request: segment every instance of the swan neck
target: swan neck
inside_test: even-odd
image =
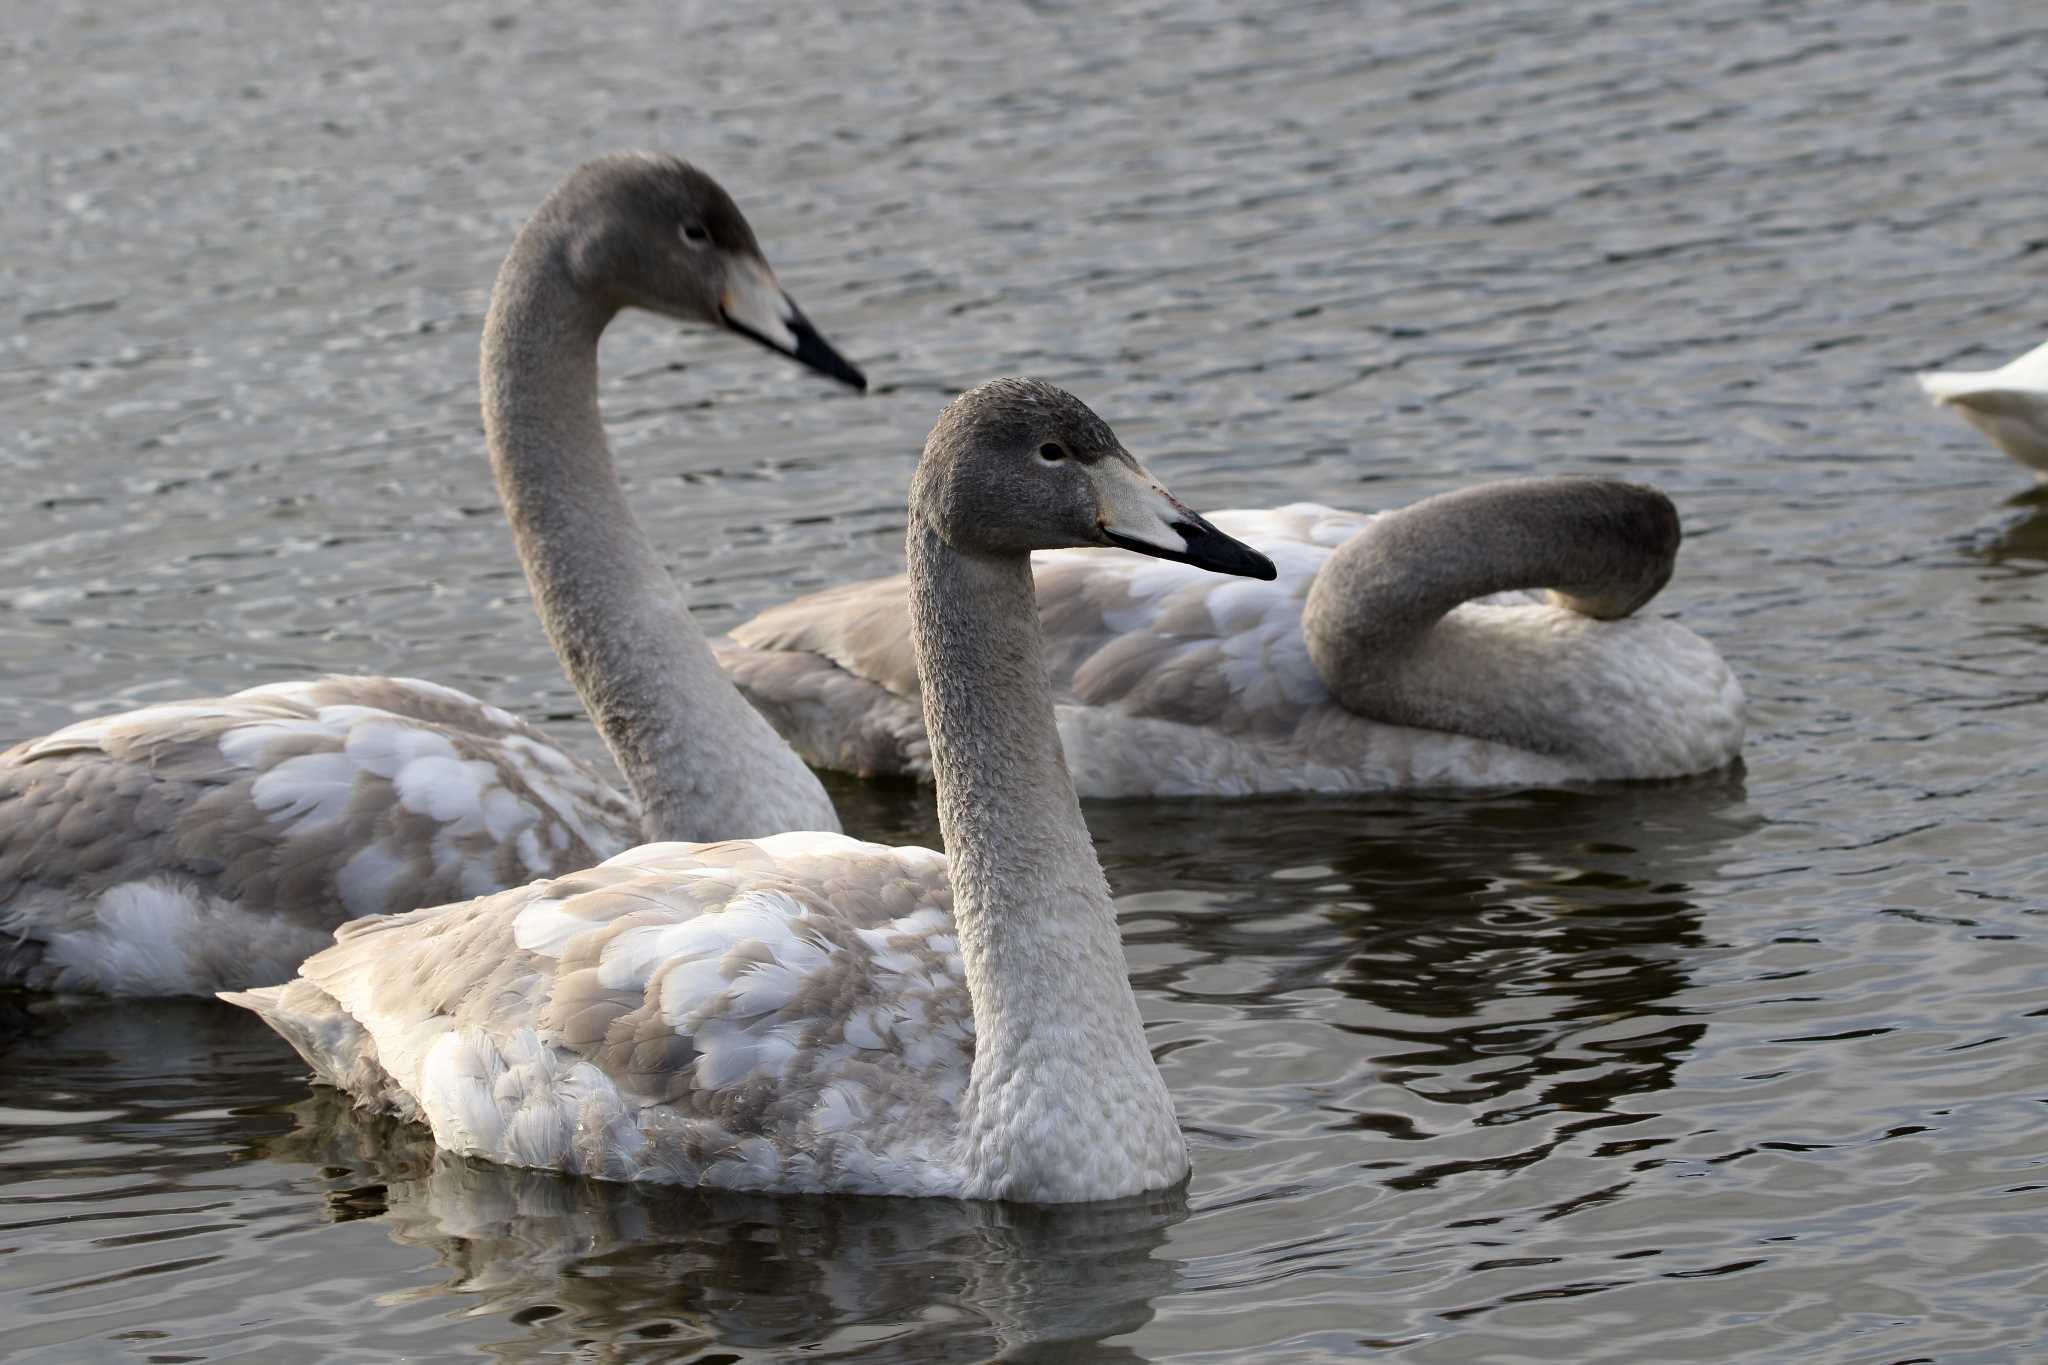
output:
[[[485,325],[480,374],[483,416],[494,474],[523,568],[549,639],[639,804],[646,839],[704,841],[801,829],[837,829],[836,818],[819,782],[725,680],[677,588],[631,511],[611,459],[598,408],[598,342],[617,307],[578,285],[568,264],[569,229],[543,214],[521,232],[498,277]]]
[[[1378,516],[1330,556],[1311,585],[1301,617],[1305,643],[1322,680],[1348,709],[1372,719],[1499,740],[1541,752],[1568,754],[1590,742],[1587,717],[1572,691],[1576,634],[1541,626],[1522,631],[1455,610],[1475,598],[1512,590],[1550,589],[1554,606],[1576,616],[1611,619],[1629,615],[1651,599],[1670,578],[1679,541],[1679,523],[1669,500],[1653,489],[1606,480],[1557,478],[1502,481],[1439,496]]]
[[[1185,1149],[1163,1081],[1150,1057],[1126,969],[1114,908],[1064,761],[1046,672],[1030,564],[1023,555],[983,556],[955,551],[912,511],[908,556],[913,630],[942,832],[949,858],[959,942],[976,1024],[976,1052],[962,1107],[961,1143],[978,1197],[1048,1200],[1106,1198],[1172,1184],[1186,1171]]]

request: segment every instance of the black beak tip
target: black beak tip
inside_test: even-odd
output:
[[[1277,568],[1270,558],[1256,550],[1233,540],[1231,553],[1213,555],[1202,563],[1215,571],[1266,581],[1277,579]]]
[[[1220,531],[1204,519],[1198,519],[1191,523],[1175,522],[1174,528],[1187,543],[1188,561],[1209,571],[1267,581],[1277,579],[1277,567],[1267,555]]]
[[[862,372],[848,361],[824,339],[799,311],[786,325],[795,339],[795,348],[789,349],[769,340],[753,329],[721,310],[722,319],[728,328],[770,349],[789,356],[813,370],[839,381],[860,392],[866,392],[868,382]]]
[[[861,392],[867,390],[867,381],[862,371],[845,359],[808,325],[800,325],[792,329],[799,340],[794,356],[798,361]]]
[[[1277,579],[1277,570],[1272,560],[1257,550],[1221,532],[1204,522],[1196,526],[1176,521],[1173,526],[1185,543],[1185,550],[1172,552],[1146,542],[1122,536],[1105,528],[1103,534],[1109,544],[1151,556],[1184,563],[1210,572],[1269,581]]]

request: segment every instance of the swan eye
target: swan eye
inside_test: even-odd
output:
[[[683,224],[680,229],[681,238],[688,244],[694,247],[700,247],[708,244],[711,238],[708,230],[702,223],[693,221]]]
[[[1049,442],[1040,446],[1038,453],[1041,458],[1048,462],[1057,462],[1066,458],[1067,454],[1066,450],[1058,444]]]

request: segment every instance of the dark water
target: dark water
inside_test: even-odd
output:
[[[794,294],[879,384],[857,400],[729,340],[630,322],[605,343],[607,412],[642,513],[713,625],[817,584],[892,568],[913,452],[946,395],[989,373],[1036,372],[1075,388],[1197,504],[1392,505],[1482,477],[1532,471],[1620,472],[1670,489],[1691,536],[1663,606],[1721,645],[1753,699],[1746,770],[1692,783],[1544,794],[1092,809],[1148,1023],[1198,1162],[1185,1197],[1067,1212],[639,1193],[455,1164],[310,1092],[295,1061],[247,1018],[202,1005],[8,1006],[0,1028],[0,1356],[39,1361],[980,1359],[2008,1362],[2048,1354],[2048,508],[2008,463],[1911,389],[1913,369],[2000,363],[2048,334],[2048,13],[2032,0],[1284,5],[752,6],[268,6],[16,5],[0,37],[0,740],[120,705],[338,669],[413,673],[473,689],[594,750],[534,622],[491,496],[475,415],[474,339],[498,253],[555,176],[591,152],[649,144],[695,156],[735,190]],[[914,792],[836,788],[853,833],[934,839]]]

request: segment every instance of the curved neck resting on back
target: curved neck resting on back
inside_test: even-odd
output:
[[[483,413],[496,481],[546,633],[640,804],[645,838],[706,841],[803,829],[838,830],[836,815],[818,780],[722,676],[680,593],[628,508],[611,461],[597,402],[597,341],[618,307],[577,287],[567,264],[567,230],[543,213],[523,230],[497,279],[485,328],[481,370]]]
[[[961,1156],[983,1184],[966,1192],[977,1196],[1042,1200],[1102,1197],[1119,1173],[1158,1173],[1126,1188],[1156,1188],[1185,1170],[1185,1149],[1164,1083],[1147,1050],[1112,905],[1062,754],[1045,667],[1032,575],[1025,555],[978,555],[949,547],[913,506],[907,546],[912,621],[940,818],[955,897],[954,912],[976,1025],[975,1062],[961,1106]]]
[[[1547,478],[1501,481],[1442,495],[1379,516],[1335,552],[1318,573],[1304,606],[1302,631],[1322,680],[1348,709],[1372,719],[1500,741],[1537,752],[1574,758],[1593,748],[1610,716],[1592,713],[1583,684],[1602,661],[1584,656],[1582,633],[1557,628],[1554,612],[1538,620],[1523,614],[1451,614],[1462,602],[1515,589],[1551,588],[1557,605],[1591,618],[1625,617],[1649,601],[1669,580],[1680,538],[1678,515],[1666,497],[1652,488],[1599,479]]]

